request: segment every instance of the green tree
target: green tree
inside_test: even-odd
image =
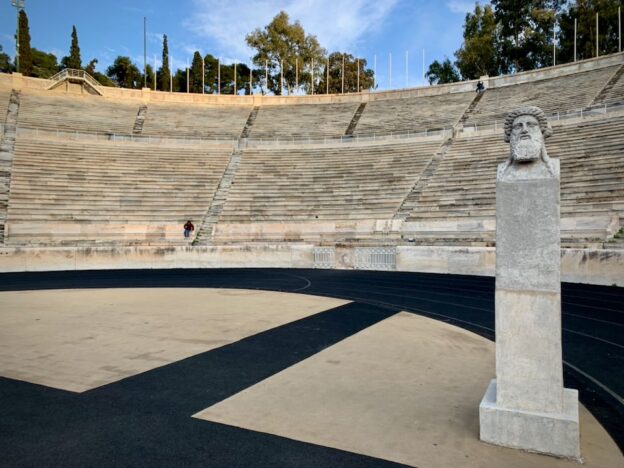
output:
[[[97,66],[98,60],[95,58],[88,63],[85,69],[85,70],[89,75],[93,76],[95,72],[96,64]]]
[[[97,71],[96,72],[96,67],[98,60],[94,57],[88,64],[84,70],[101,84],[100,85],[113,87],[117,85],[107,76]]]
[[[169,65],[169,55],[167,35],[163,35],[162,61],[161,67],[158,71],[158,75],[160,78],[160,91],[169,91],[170,89],[171,71]]]
[[[107,72],[108,77],[112,79],[119,86],[124,88],[137,89],[142,87],[142,75],[137,66],[133,64],[130,58],[125,56],[118,56],[112,65],[108,67]]]
[[[361,58],[357,58],[350,54],[335,52],[328,56],[329,64],[329,93],[341,93],[343,89],[342,83],[343,63],[344,58],[344,93],[358,92],[362,90],[373,88],[374,78],[374,71],[366,68],[367,63],[366,59]],[[321,74],[317,89],[318,94],[327,93],[327,60],[324,64],[324,69]],[[358,87],[358,64],[359,66],[359,90]]]
[[[282,87],[280,81],[282,64],[285,92],[290,93],[295,91],[297,67],[295,61],[297,60],[302,79],[299,80],[300,87],[307,91],[311,89],[310,80],[305,79],[311,71],[312,62],[314,65],[314,75],[319,76],[322,69],[323,60],[326,53],[319,43],[316,37],[312,35],[306,35],[302,26],[298,21],[290,23],[289,16],[282,10],[263,30],[257,29],[246,36],[246,42],[251,48],[256,49],[256,53],[253,58],[253,63],[262,70],[267,62],[270,76],[267,88],[276,94],[282,94]]]
[[[455,52],[456,59],[456,66],[464,79],[476,79],[483,75],[497,76],[508,71],[505,60],[501,58],[499,40],[499,29],[492,7],[488,6],[483,7],[477,3],[473,13],[466,13],[463,36],[464,40],[460,49]]]
[[[566,1],[562,0],[492,0],[496,19],[500,28],[500,47],[501,55],[507,62],[506,67],[516,71],[529,70],[545,66],[552,65],[552,37],[556,19]]]
[[[75,26],[72,27],[71,42],[69,56],[63,57],[61,63],[65,68],[76,69],[82,69],[80,50],[78,42],[78,38],[77,31]]]
[[[1,44],[0,46],[0,72],[5,73],[9,73],[13,71],[14,71],[14,69],[11,63],[10,58],[8,54],[4,53]]]
[[[600,55],[613,53],[618,51],[618,6],[624,7],[620,2],[609,0],[577,0],[566,7],[561,14],[559,20],[560,31],[559,36],[558,61],[565,62],[574,62],[574,23],[577,19],[577,59],[581,60],[596,57],[596,13],[599,13],[599,51]]]
[[[154,68],[149,64],[146,65],[146,70],[147,80],[141,80],[141,83],[144,84],[146,83],[146,86],[151,89],[154,89]]]
[[[30,76],[32,73],[32,54],[30,42],[31,41],[28,18],[25,11],[22,8],[19,12],[19,68],[18,72],[19,72],[26,76]]]
[[[425,75],[430,84],[445,84],[460,81],[460,76],[458,71],[452,62],[447,58],[441,63],[436,60],[430,65]]]
[[[195,93],[202,93],[202,73],[203,71],[201,54],[197,51],[195,51],[192,62],[190,70],[190,92]]]
[[[31,48],[32,56],[32,76],[46,79],[51,77],[59,71],[59,67],[57,58],[54,54],[41,51],[35,48]]]

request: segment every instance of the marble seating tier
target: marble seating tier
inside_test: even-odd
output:
[[[354,134],[361,135],[396,133],[418,132],[428,130],[452,127],[460,118],[475,96],[474,92],[464,92],[432,96],[414,97],[398,99],[381,99],[368,102],[356,128]]]
[[[184,242],[181,227],[188,218],[199,224],[213,196],[231,153],[231,147],[173,147],[126,143],[90,143],[49,139],[33,140],[18,137],[14,161],[7,221],[8,245],[104,243],[108,242],[124,244],[167,244]]]
[[[244,127],[251,110],[250,106],[217,106],[173,104],[149,103],[141,134],[146,136],[203,138],[210,139],[235,139],[239,137]]]
[[[624,145],[621,135],[624,131],[624,115],[555,126],[554,135],[548,140],[549,156],[561,159],[562,182],[561,187],[561,217],[619,214],[620,219],[624,217],[624,161],[621,157]],[[405,203],[411,211],[407,220],[487,217],[495,215],[494,176],[497,164],[504,160],[508,151],[500,132],[487,135],[457,138],[422,193],[409,195]]]
[[[344,104],[321,104],[299,105],[261,106],[251,129],[250,139],[303,139],[307,138],[316,139],[340,137],[344,135],[359,105],[358,103],[348,103]]]
[[[559,112],[574,111],[588,107],[620,66],[611,66],[570,75],[496,88],[488,89],[474,110],[465,122],[464,126],[493,124],[496,120],[500,125],[511,110],[528,105],[537,105],[548,115],[555,114]]]
[[[342,220],[391,218],[439,145],[441,140],[433,139],[420,142],[386,144],[319,146],[306,148],[300,147],[286,147],[270,149],[248,149],[243,152],[240,164],[219,222]]]
[[[107,99],[100,96],[78,96],[74,95],[68,96],[49,94],[43,92],[23,91],[20,97],[20,105],[18,126],[48,130],[111,133],[128,135],[132,132],[139,106],[140,105]]]

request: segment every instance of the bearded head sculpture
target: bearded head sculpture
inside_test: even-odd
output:
[[[508,115],[505,121],[504,129],[506,142],[510,143],[510,151],[509,158],[503,168],[503,173],[513,165],[522,165],[542,161],[546,166],[549,172],[552,172],[552,167],[546,151],[544,140],[552,135],[552,129],[545,114],[540,108],[533,106],[529,106],[515,110]]]

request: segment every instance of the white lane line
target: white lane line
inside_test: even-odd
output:
[[[612,390],[590,375],[586,373],[577,367],[571,364],[564,360],[563,364],[577,372],[613,397],[620,405],[624,406],[624,399]]]
[[[566,328],[562,328],[564,331],[582,336],[600,341],[610,345],[618,347],[624,349],[624,346],[610,341],[605,339],[604,339],[591,335],[576,331],[570,330]]]
[[[588,317],[581,315],[563,312],[563,315],[576,317],[581,319],[594,321],[608,324],[619,327],[624,327],[624,324],[620,324],[615,322],[599,319]]]
[[[294,275],[289,274],[289,276],[297,278],[303,280],[307,283],[306,285],[300,288],[299,288],[289,291],[292,292],[302,291],[309,288],[312,284],[310,280],[305,277]]]

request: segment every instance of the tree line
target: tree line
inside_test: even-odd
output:
[[[249,94],[252,89],[277,95],[299,93],[313,94],[358,92],[376,87],[373,70],[368,68],[366,59],[342,52],[327,53],[314,35],[307,34],[298,21],[292,22],[283,10],[266,26],[250,32],[246,37],[246,44],[255,51],[251,64],[242,63],[222,64],[216,56],[195,51],[189,69],[170,70],[168,37],[163,35],[161,67],[156,70],[148,63],[145,72],[127,56],[120,56],[102,73],[96,70],[98,60],[94,58],[83,67],[76,27],[72,28],[69,54],[59,61],[55,55],[31,47],[27,14],[22,8],[19,13],[20,72],[27,76],[48,78],[64,68],[84,69],[102,85],[137,89],[145,86],[163,91],[231,94],[235,92]],[[556,63],[566,63],[574,60],[575,22],[576,26],[576,59],[587,59],[596,56],[596,26],[595,15],[599,12],[598,31],[598,55],[618,52],[618,0],[492,0],[488,5],[475,4],[474,11],[466,14],[463,29],[463,41],[452,62],[449,58],[430,63],[426,76],[432,85],[479,78],[484,75],[496,76],[553,65],[553,32],[556,37]],[[0,72],[15,72],[15,65],[0,46]]]
[[[439,84],[479,78],[484,75],[495,76],[540,68],[574,61],[575,21],[576,25],[576,60],[596,57],[596,32],[598,32],[598,54],[603,55],[618,52],[618,7],[622,7],[622,1],[606,0],[491,0],[489,5],[476,4],[473,12],[466,14],[463,30],[463,43],[455,53],[455,60],[434,61],[429,67],[426,76],[431,84]],[[596,13],[598,13],[598,31],[596,31]],[[553,43],[556,47],[553,57]]]
[[[61,59],[60,64],[54,54],[41,51],[31,46],[27,14],[22,8],[19,12],[19,70],[23,75],[41,78],[49,78],[61,70],[68,68],[84,70],[91,75],[102,85],[138,89],[145,86],[163,91],[202,93],[214,93],[233,94],[236,88],[237,93],[249,94],[252,89],[274,94],[355,92],[372,88],[374,82],[373,71],[367,68],[367,60],[349,54],[337,52],[329,54],[320,45],[316,37],[306,33],[298,21],[292,23],[285,12],[281,12],[265,27],[251,32],[246,38],[246,43],[256,51],[252,61],[252,70],[249,64],[242,63],[222,64],[216,56],[195,51],[190,69],[178,69],[174,72],[170,69],[169,48],[167,34],[163,38],[161,66],[156,70],[148,63],[145,68],[145,73],[127,56],[118,56],[106,70],[106,74],[96,71],[98,60],[94,58],[84,66],[82,62],[76,27],[72,28],[69,55]],[[0,72],[11,72],[16,70],[16,63],[11,63],[10,58],[0,47]]]

